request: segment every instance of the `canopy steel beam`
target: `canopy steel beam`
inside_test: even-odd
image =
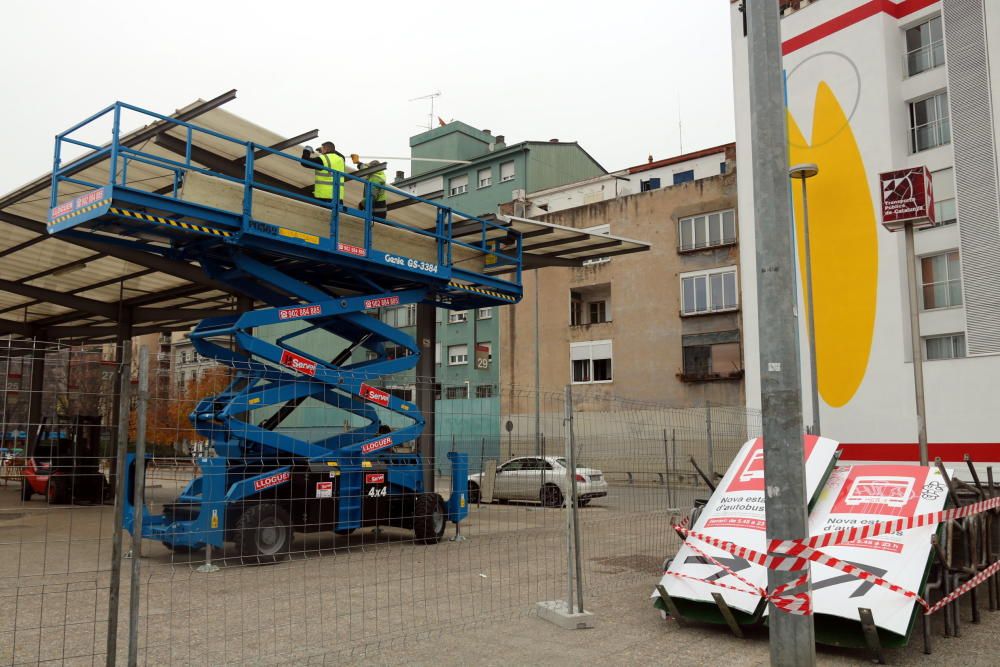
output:
[[[94,238],[75,235],[70,237],[65,236],[54,237],[63,242],[82,247],[158,271],[221,291],[229,292],[228,286],[210,279],[201,268],[193,264],[169,259],[152,253],[114,243],[103,242]],[[45,224],[4,211],[0,211],[0,220],[42,235],[48,235]]]
[[[199,146],[191,145],[190,150],[191,160],[213,171],[236,178],[243,179],[245,175],[243,165]],[[187,156],[187,142],[167,134],[161,134],[154,137],[154,142],[159,146],[179,156]],[[262,173],[256,173],[253,178],[262,184],[273,187],[297,192],[301,191],[301,187]]]
[[[236,88],[209,100],[201,103],[184,112],[176,114],[173,118],[180,121],[189,121],[236,98]],[[0,199],[0,211],[24,198],[42,191],[51,186],[51,175],[47,175]],[[176,124],[165,121],[158,121],[147,128],[139,130],[123,137],[120,144],[131,147],[137,145],[168,130]],[[64,174],[69,175],[77,173],[87,166],[91,154],[86,154],[70,164]]]
[[[103,316],[112,319],[117,316],[118,310],[114,304],[99,301],[65,293],[12,281],[0,279],[0,289],[9,292],[84,312]]]

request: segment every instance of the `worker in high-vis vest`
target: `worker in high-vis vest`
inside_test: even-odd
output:
[[[341,173],[346,172],[344,156],[337,151],[333,142],[326,141],[322,145],[317,153],[309,145],[304,148],[301,159],[303,166],[314,170],[314,180],[313,194],[314,198],[327,201],[332,201],[333,197],[335,179],[339,180],[339,201],[343,204],[344,190],[344,176],[336,176],[327,169],[331,169]],[[318,165],[326,169],[315,167]]]
[[[383,186],[386,184],[386,171],[382,169],[367,176],[367,179],[372,183],[371,194],[373,203],[372,208],[372,212],[374,217],[385,219],[387,216],[387,193]],[[373,160],[366,165],[368,167],[378,167],[381,163],[377,160]],[[358,209],[365,210],[365,200],[361,200],[358,205]]]

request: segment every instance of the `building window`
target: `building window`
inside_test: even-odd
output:
[[[650,178],[649,180],[640,180],[640,191],[644,192],[659,189],[661,186],[661,182],[660,178]]]
[[[694,170],[688,170],[686,171],[678,172],[673,175],[673,184],[678,185],[686,182],[690,182],[694,180]]]
[[[955,197],[954,172],[952,168],[942,170],[931,173],[935,204],[935,221],[934,228],[957,223],[957,209]]]
[[[950,128],[950,119],[947,93],[943,92],[931,97],[909,103],[911,144],[911,149],[914,153],[950,143],[951,139]]]
[[[611,233],[610,224],[605,224],[582,229],[581,231],[587,232],[591,234],[610,236]],[[598,258],[587,259],[582,262],[582,266],[588,266],[610,262],[611,258],[609,257],[596,257]]]
[[[416,304],[410,304],[405,306],[394,308],[387,308],[383,310],[381,320],[390,326],[397,328],[412,326],[416,325]]]
[[[707,271],[681,274],[682,312],[683,316],[734,310],[738,307],[737,273],[735,267],[726,267]]]
[[[739,330],[731,330],[711,333],[682,335],[683,365],[681,379],[685,381],[698,381],[736,379],[743,376],[743,370],[740,346]]]
[[[415,389],[412,387],[401,387],[398,386],[394,387],[386,387],[389,394],[404,401],[413,402]]]
[[[455,196],[463,194],[468,191],[468,174],[452,177],[449,182],[449,196]]]
[[[571,343],[572,383],[589,383],[612,382],[612,340],[607,340],[576,343]]]
[[[475,394],[476,398],[492,398],[495,394],[495,390],[494,385],[488,384],[478,385],[477,384]]]
[[[724,161],[720,163],[720,174],[726,174],[727,172],[727,163]]]
[[[435,344],[435,364],[439,365],[441,364],[441,360],[442,344],[439,342]]]
[[[477,174],[478,188],[484,188],[490,186],[492,183],[492,169],[488,167],[478,170]]]
[[[907,72],[910,77],[920,73],[943,65],[945,61],[941,16],[933,18],[926,22],[905,31]]]
[[[607,310],[605,301],[593,301],[588,304],[588,319],[589,323],[602,323],[607,321]]]
[[[942,360],[947,359],[962,358],[966,356],[965,334],[961,333],[928,337],[924,338],[925,356],[925,360]]]
[[[386,343],[384,346],[384,350],[386,359],[391,360],[408,356],[412,353],[409,349],[404,346],[390,343]]]
[[[452,324],[463,323],[467,321],[467,311],[464,310],[460,311],[449,311],[449,323]]]
[[[962,296],[960,268],[960,260],[958,250],[920,258],[923,306],[924,310],[962,306]]]
[[[449,365],[451,366],[468,364],[468,344],[461,344],[459,345],[453,345],[448,347],[448,351]]]
[[[481,320],[492,319],[492,307],[486,307],[484,308],[479,308],[477,314],[478,319]]]
[[[464,399],[468,398],[468,387],[464,385],[461,386],[445,387],[445,397],[450,400],[459,399]]]
[[[729,245],[736,243],[735,211],[730,209],[679,219],[679,251],[687,251],[716,246]]]
[[[570,297],[570,326],[577,326],[612,322],[610,299],[611,295],[610,284],[601,284],[571,290]]]
[[[488,370],[492,364],[492,346],[491,342],[477,342],[475,348],[475,368],[479,370]]]
[[[514,161],[507,161],[500,164],[500,182],[505,182],[513,180],[516,176],[515,169],[515,165]]]

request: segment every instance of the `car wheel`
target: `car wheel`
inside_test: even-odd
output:
[[[468,490],[467,494],[468,498],[468,502],[471,504],[480,503],[480,490],[478,484],[470,481],[468,485]]]
[[[30,501],[34,493],[27,479],[23,477],[22,482],[21,497],[22,501]]]
[[[433,544],[439,542],[443,536],[446,525],[446,519],[444,502],[441,496],[435,493],[425,493],[418,496],[414,505],[413,530],[417,542],[424,544]]]
[[[284,508],[271,504],[262,504],[250,508],[243,513],[237,523],[235,541],[239,547],[241,555],[252,562],[263,563],[273,563],[287,556],[290,551],[293,535],[290,518]]]
[[[559,487],[553,484],[546,484],[540,491],[540,502],[545,507],[561,507],[563,503],[563,495]]]
[[[63,504],[67,502],[67,491],[65,482],[61,477],[55,476],[50,476],[48,481],[46,494],[49,504]]]

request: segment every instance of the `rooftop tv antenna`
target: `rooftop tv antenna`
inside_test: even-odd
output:
[[[409,99],[410,102],[428,99],[430,103],[430,109],[428,117],[428,123],[426,126],[422,125],[418,125],[429,131],[434,128],[434,100],[442,94],[439,90],[433,93]]]

